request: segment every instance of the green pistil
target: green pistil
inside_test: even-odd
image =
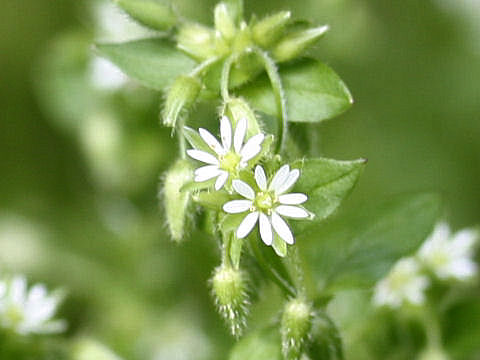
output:
[[[220,163],[220,168],[229,172],[230,173],[236,173],[238,167],[241,160],[241,156],[232,151],[231,151],[226,154],[219,157]]]
[[[254,201],[254,205],[256,209],[270,215],[273,207],[277,200],[276,195],[271,192],[259,192],[256,196]]]

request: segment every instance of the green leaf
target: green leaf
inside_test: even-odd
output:
[[[170,5],[158,0],[114,0],[124,11],[141,24],[156,30],[167,30],[172,27],[177,23],[177,17]]]
[[[235,344],[228,358],[230,360],[246,360],[244,359],[253,360],[281,360],[283,359],[281,351],[279,331],[275,327],[271,327],[264,329],[255,331],[246,336]]]
[[[292,122],[318,122],[338,116],[349,108],[353,102],[352,96],[346,86],[336,73],[326,65],[316,60],[310,59],[299,63],[283,67],[279,70],[286,96],[288,120]],[[271,115],[277,115],[277,110],[274,95],[269,81],[266,75],[263,75],[256,80],[239,90],[240,95],[246,97],[256,109]]]
[[[111,61],[121,69],[124,73],[140,82],[144,86],[158,90],[163,90],[174,80],[180,75],[189,72],[195,65],[195,61],[176,48],[173,42],[165,38],[152,38],[132,41],[118,44],[97,44],[96,48],[100,55],[105,57]]]
[[[378,205],[376,208],[356,209],[349,214],[321,226],[316,226],[298,237],[298,242],[305,244],[305,254],[317,278],[322,282],[324,287],[346,288],[355,286],[368,287],[373,285],[388,272],[391,267],[399,258],[412,254],[430,233],[439,215],[441,202],[438,196],[433,194],[415,194],[402,196]]]
[[[301,192],[306,194],[310,198],[304,205],[306,209],[314,213],[315,217],[313,221],[299,221],[295,223],[295,233],[298,234],[320,221],[324,219],[335,211],[343,200],[350,192],[359,178],[366,164],[366,160],[362,159],[351,161],[340,161],[324,158],[308,159],[304,161],[300,177],[292,192]]]

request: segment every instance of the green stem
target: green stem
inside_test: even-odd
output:
[[[218,57],[213,57],[206,60],[198,65],[191,71],[189,75],[193,77],[197,77],[199,75],[207,69],[212,65],[219,61],[222,58]]]
[[[233,62],[235,58],[235,56],[234,55],[230,55],[224,62],[221,75],[221,80],[220,85],[221,95],[224,101],[225,102],[229,100],[230,99],[229,90],[229,85],[230,73]]]
[[[303,270],[301,264],[302,264],[297,246],[290,247],[289,255],[288,259],[289,259],[293,274],[293,277],[297,287],[300,296],[306,296],[306,289],[304,275]]]
[[[264,51],[259,48],[254,48],[255,53],[259,56],[262,61],[272,86],[276,103],[279,122],[279,139],[276,146],[276,153],[280,152],[284,150],[287,136],[287,127],[288,129],[286,100],[281,80],[274,60]]]
[[[427,347],[436,348],[442,348],[442,339],[441,328],[439,320],[437,314],[433,310],[431,305],[427,303],[422,307],[421,312],[421,320],[425,330],[427,342]]]
[[[284,278],[273,269],[269,265],[264,256],[258,247],[258,243],[253,236],[250,240],[250,246],[253,252],[258,263],[264,272],[287,296],[296,297],[297,295],[297,290],[290,285]]]

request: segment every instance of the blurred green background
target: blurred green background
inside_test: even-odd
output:
[[[87,74],[92,55],[89,46],[95,39],[113,40],[144,33],[134,25],[116,38],[111,31],[115,17],[99,20],[106,8],[101,1],[55,0],[0,0],[0,270],[26,273],[32,280],[67,289],[70,295],[60,313],[71,323],[67,336],[95,337],[128,359],[223,359],[232,342],[213,307],[206,284],[212,270],[219,260],[213,241],[198,233],[180,247],[168,241],[157,197],[158,178],[173,160],[174,142],[158,123],[159,95],[130,83],[118,91],[92,89]],[[332,26],[311,54],[332,66],[350,88],[356,103],[346,114],[315,127],[322,144],[320,154],[337,159],[369,158],[365,174],[344,207],[353,208],[364,202],[378,201],[396,193],[421,190],[441,192],[446,202],[445,213],[454,228],[472,225],[480,219],[480,1],[470,0],[341,0],[245,1],[247,13],[267,14],[282,9],[291,9],[294,17]],[[183,15],[209,24],[215,1],[180,0],[175,5]],[[115,138],[102,138],[102,133],[117,134]]]

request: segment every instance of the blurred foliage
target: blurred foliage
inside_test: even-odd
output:
[[[95,83],[94,58],[91,46],[94,40],[121,41],[150,34],[118,12],[113,17],[102,1],[29,0],[25,1],[3,1],[0,16],[1,119],[0,124],[0,270],[7,273],[24,272],[30,279],[66,289],[69,294],[59,314],[71,324],[65,337],[71,339],[78,359],[96,356],[116,359],[104,346],[84,339],[84,334],[97,340],[125,359],[225,359],[233,343],[216,314],[206,284],[219,257],[214,243],[205,233],[195,232],[180,246],[169,241],[156,196],[159,175],[172,164],[175,144],[168,131],[157,126],[160,95],[131,82]],[[267,14],[280,9],[291,10],[297,17],[331,25],[329,36],[322,40],[312,53],[334,67],[348,84],[356,104],[336,121],[292,126],[292,132],[307,130],[317,135],[313,154],[339,158],[367,157],[370,163],[351,198],[343,205],[349,214],[364,212],[365,218],[377,216],[360,205],[365,202],[377,204],[394,193],[424,190],[442,192],[447,205],[445,211],[455,228],[478,222],[480,210],[480,105],[477,86],[480,82],[480,33],[478,25],[480,5],[474,1],[437,0],[396,2],[340,0],[262,1],[246,1],[247,13]],[[345,341],[346,359],[410,359],[423,348],[423,333],[414,319],[372,310],[369,291],[350,290],[340,293],[326,309],[338,324]],[[478,283],[450,288],[440,312],[445,345],[453,359],[464,360],[480,358],[480,288]],[[181,0],[175,3],[179,12],[203,22],[209,21],[214,1]],[[265,319],[277,313],[280,296],[274,289],[264,289],[252,311]],[[60,338],[31,351],[64,353]],[[39,354],[0,353],[1,359],[42,358]],[[324,256],[315,245],[323,235],[305,245],[312,257]],[[213,118],[211,110],[198,106],[194,114],[200,119]],[[254,333],[245,338],[255,352],[261,352]],[[320,230],[319,235],[343,221],[342,214]],[[365,241],[379,242],[373,230],[366,229]],[[412,231],[394,233],[390,240],[399,242]],[[246,349],[234,350],[230,358],[244,358]],[[323,248],[328,248],[336,239],[327,235]],[[415,223],[424,221],[406,206]],[[361,259],[367,272],[369,257]],[[357,218],[360,227],[365,223],[362,216]]]

